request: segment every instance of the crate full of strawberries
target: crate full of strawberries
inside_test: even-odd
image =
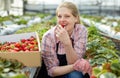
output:
[[[2,57],[8,59],[15,59],[21,62],[26,66],[31,67],[37,67],[41,66],[41,55],[40,42],[39,37],[37,33],[38,32],[32,32],[28,33],[14,34],[10,35],[0,36],[0,57]]]

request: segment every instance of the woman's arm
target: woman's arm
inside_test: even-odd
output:
[[[74,40],[75,38],[73,46],[75,47],[73,49],[72,44],[72,43],[69,36],[68,32],[63,28],[59,27],[56,28],[56,34],[58,34],[57,38],[63,43],[65,49],[67,62],[68,64],[72,64],[80,58],[82,58],[84,54],[86,49],[87,35],[87,31],[85,27],[79,25],[79,26],[76,27],[74,31],[74,35],[73,33],[74,37]]]
[[[69,64],[73,64],[77,59],[78,61],[78,57],[77,54],[73,48],[72,46],[72,42],[71,42],[69,33],[63,28],[61,26],[57,26],[55,32],[57,39],[62,42],[65,49],[67,62]]]
[[[71,41],[70,43],[67,44],[69,45],[64,45],[65,50],[66,54],[67,63],[70,64],[72,64],[79,59],[77,54],[73,48],[72,45]]]

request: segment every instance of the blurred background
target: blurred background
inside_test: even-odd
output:
[[[120,15],[120,0],[53,0],[55,1],[51,0],[0,0],[0,14],[1,16],[5,16],[6,15],[5,12],[7,12],[7,14],[21,15],[26,12],[36,12],[49,13],[53,14],[56,12],[54,12],[59,3],[63,2],[64,1],[69,1],[73,2],[77,5],[79,9],[81,14],[99,15],[104,16],[108,16],[108,15],[112,16],[116,16]]]
[[[88,33],[88,40],[86,49],[86,53],[84,58],[89,60],[91,65],[93,69],[92,71],[94,77],[90,77],[93,78],[120,78],[120,0],[0,0],[0,38],[5,35],[16,34],[26,33],[33,32],[37,32],[39,36],[40,42],[41,42],[43,34],[51,28],[55,26],[56,24],[55,10],[60,3],[64,1],[70,1],[76,4],[80,12],[80,18],[81,24],[82,24],[87,27]],[[10,64],[15,64],[13,63],[7,63],[5,62],[5,65],[1,63],[1,60],[4,64],[4,60],[0,59],[0,78],[11,78],[11,70],[9,70],[8,69],[9,68],[11,69],[11,67],[15,66]],[[25,70],[29,73],[25,73],[24,75],[25,77],[22,76],[18,78],[34,78],[33,77],[36,71],[36,68],[29,68],[29,67]],[[18,75],[17,73],[21,74],[22,73],[18,73],[23,69],[21,67],[18,72],[14,74]],[[18,66],[13,69],[20,67],[21,66],[18,62]],[[0,43],[1,47],[3,43]],[[17,78],[19,77],[17,76],[13,78]],[[8,66],[6,67],[5,67],[6,64]],[[7,71],[6,72],[6,68],[7,68]],[[2,64],[3,68],[1,66]],[[25,76],[27,75],[28,77]]]

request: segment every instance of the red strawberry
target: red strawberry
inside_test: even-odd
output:
[[[26,39],[21,39],[21,42],[24,43],[25,43]]]
[[[65,25],[60,25],[64,28]]]
[[[16,46],[14,47],[18,47],[18,48],[22,45],[18,42],[17,41],[14,45]]]
[[[97,77],[93,75],[89,78],[97,78]]]
[[[35,39],[34,35],[33,37],[32,35],[29,39],[30,41],[34,41]]]
[[[21,50],[18,48],[14,48],[15,49],[13,50],[17,52]]]

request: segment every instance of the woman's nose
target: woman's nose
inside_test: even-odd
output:
[[[62,16],[60,20],[63,21],[66,19],[63,17]]]

